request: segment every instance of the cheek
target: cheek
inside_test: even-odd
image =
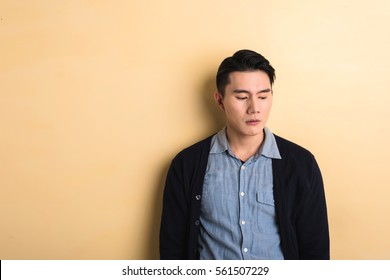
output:
[[[226,107],[225,105],[225,113],[228,118],[232,118],[231,119],[240,117],[243,114],[243,110],[239,108],[236,107],[238,106],[232,107],[234,106],[230,106]]]
[[[270,103],[263,104],[262,108],[264,113],[269,113],[271,109],[272,105],[272,102],[268,102]]]

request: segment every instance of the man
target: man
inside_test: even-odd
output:
[[[173,159],[168,173],[164,192],[162,217],[160,233],[160,259],[329,259],[329,235],[325,197],[321,173],[314,157],[309,151],[270,132],[266,125],[272,104],[273,96],[272,86],[275,78],[275,70],[263,56],[251,50],[241,50],[224,60],[219,67],[216,79],[218,92],[214,94],[215,101],[225,114],[226,126],[222,131],[205,139],[182,151]]]

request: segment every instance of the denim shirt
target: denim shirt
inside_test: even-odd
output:
[[[201,206],[200,223],[199,247],[200,259],[283,259],[283,254],[281,249],[279,231],[277,224],[273,194],[272,159],[281,159],[280,154],[274,136],[267,127],[264,131],[265,138],[257,153],[243,163],[234,155],[229,145],[226,135],[226,127],[213,137],[204,181]]]

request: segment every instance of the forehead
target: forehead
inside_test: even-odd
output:
[[[269,78],[266,72],[259,70],[255,70],[257,71],[243,71],[245,72],[237,71],[233,72],[229,74],[229,82],[226,86],[244,86],[265,87],[271,87],[270,79]]]

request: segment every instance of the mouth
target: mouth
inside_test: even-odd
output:
[[[253,125],[251,126],[258,125],[260,122],[260,120],[256,119],[252,119],[254,120],[250,120],[246,121],[247,126],[248,125]]]

